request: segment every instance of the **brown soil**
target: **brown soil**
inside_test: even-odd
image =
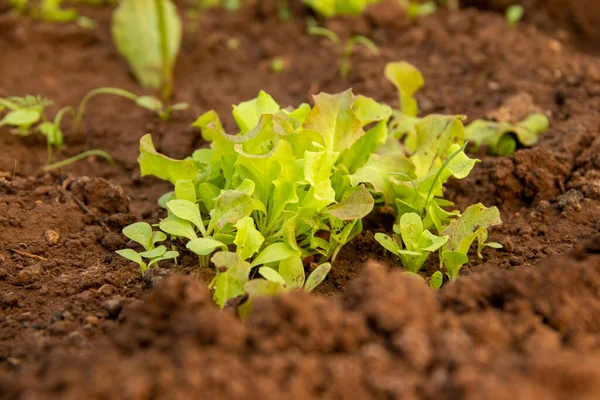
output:
[[[63,158],[94,147],[108,151],[117,161],[116,168],[93,158],[51,174],[38,173],[46,158],[45,143],[38,137],[17,137],[0,127],[0,391],[16,399],[80,399],[237,398],[386,398],[595,399],[600,395],[599,282],[600,180],[600,62],[589,49],[593,33],[552,17],[555,5],[539,3],[541,24],[532,14],[515,29],[508,28],[501,14],[474,9],[453,13],[444,11],[410,24],[392,0],[373,7],[363,17],[331,19],[326,25],[344,36],[362,32],[377,42],[382,54],[377,58],[359,50],[353,60],[353,71],[347,83],[338,77],[334,51],[324,40],[304,35],[303,10],[294,3],[295,23],[279,23],[270,0],[234,13],[216,10],[201,16],[196,33],[186,35],[176,70],[176,100],[189,102],[192,109],[174,115],[167,124],[123,99],[99,96],[87,107],[82,138],[67,129]],[[228,116],[231,105],[253,97],[263,88],[283,104],[299,104],[318,91],[336,92],[346,88],[394,104],[398,96],[382,74],[385,62],[404,59],[422,69],[427,85],[417,96],[423,112],[463,113],[472,118],[503,115],[515,119],[530,107],[544,111],[551,119],[551,129],[534,148],[518,151],[513,157],[495,158],[479,154],[482,161],[467,180],[452,182],[447,193],[461,209],[477,201],[500,207],[504,225],[489,232],[491,239],[502,242],[504,250],[486,250],[483,262],[474,255],[456,285],[446,285],[438,295],[399,276],[399,262],[387,256],[373,238],[375,231],[389,231],[394,217],[382,212],[367,220],[363,234],[344,249],[320,292],[328,297],[293,295],[259,304],[247,324],[215,309],[204,286],[212,271],[198,269],[192,256],[184,256],[179,266],[165,264],[143,280],[135,266],[113,253],[127,244],[119,229],[137,219],[155,221],[160,213],[155,200],[170,187],[152,178],[140,178],[136,162],[139,137],[151,132],[160,150],[174,157],[185,157],[202,144],[199,133],[188,125],[208,108]],[[50,25],[14,17],[0,4],[0,72],[0,96],[38,94],[52,98],[58,106],[76,105],[91,88],[110,86],[141,92],[111,42],[109,8],[81,7],[82,13],[97,19],[98,29],[89,32],[72,25]],[[278,76],[269,70],[273,57],[283,57],[288,67]],[[386,262],[392,272],[362,267],[368,259]],[[239,50],[228,49],[228,38],[240,40]],[[432,259],[425,274],[434,271],[436,261]]]

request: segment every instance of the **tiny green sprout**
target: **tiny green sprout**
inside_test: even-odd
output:
[[[97,28],[97,24],[96,21],[90,18],[83,16],[79,16],[76,20],[76,24],[82,28],[90,30],[93,30]]]
[[[285,63],[283,59],[281,57],[277,57],[273,59],[271,63],[271,69],[273,72],[277,74],[283,71],[285,67]]]
[[[373,55],[379,55],[379,50],[375,43],[365,36],[357,35],[350,38],[344,43],[340,40],[339,36],[334,32],[326,28],[318,27],[309,27],[308,32],[310,35],[321,36],[325,37],[331,41],[337,49],[339,54],[340,72],[341,77],[345,79],[349,76],[351,69],[351,58],[356,45],[361,44],[367,48]]]
[[[428,1],[424,3],[414,0],[399,0],[401,6],[405,9],[410,20],[413,21],[420,17],[426,16],[434,13],[437,9],[437,5],[435,1]]]
[[[443,283],[443,275],[440,271],[436,271],[431,277],[429,281],[429,285],[432,289],[436,290],[440,289]]]
[[[278,16],[281,21],[289,21],[292,17],[291,11],[290,11],[289,7],[288,0],[277,0],[277,4]]]
[[[117,250],[116,253],[129,260],[135,262],[140,266],[140,270],[142,274],[149,268],[161,261],[170,259],[174,259],[180,254],[176,251],[168,251],[164,245],[156,246],[156,243],[166,240],[166,234],[160,231],[153,231],[151,226],[144,222],[139,222],[128,226],[123,229],[123,234],[131,240],[141,245],[145,251],[139,253],[132,249],[127,249]],[[144,261],[145,258],[149,261]]]
[[[520,20],[521,20],[524,15],[525,11],[525,9],[522,5],[516,4],[517,5],[512,5],[507,8],[506,12],[505,17],[510,27],[515,27]]]
[[[169,119],[173,111],[178,111],[188,109],[188,103],[177,103],[173,105],[166,106],[158,99],[152,96],[140,96],[125,90],[118,88],[104,87],[106,88],[101,88],[95,89],[86,94],[79,106],[75,117],[74,128],[75,132],[79,132],[83,116],[87,103],[94,97],[101,94],[106,94],[118,96],[128,99],[136,103],[137,106],[151,111],[157,114],[161,120],[166,121]]]

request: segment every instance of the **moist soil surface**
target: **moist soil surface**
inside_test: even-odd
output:
[[[363,33],[379,45],[379,57],[358,49],[347,82],[339,77],[334,49],[323,39],[304,34],[307,11],[293,3],[294,22],[279,22],[273,1],[260,1],[233,13],[216,9],[201,15],[197,23],[188,20],[176,72],[175,100],[190,103],[190,109],[173,114],[168,123],[120,98],[99,96],[88,104],[81,134],[65,127],[66,147],[55,157],[64,158],[95,147],[113,155],[116,165],[92,158],[49,173],[40,172],[47,158],[44,138],[16,136],[0,127],[0,397],[19,399],[127,399],[248,398],[563,399],[600,399],[600,133],[600,43],[578,2],[537,1],[517,28],[510,28],[498,10],[503,2],[472,2],[460,12],[442,11],[410,23],[393,0],[371,7],[363,16],[323,22],[344,37]],[[189,127],[196,117],[214,108],[231,128],[231,105],[254,97],[262,88],[284,106],[309,101],[312,93],[352,90],[397,105],[397,92],[382,75],[385,62],[407,60],[422,70],[427,86],[416,95],[423,113],[444,113],[516,121],[537,110],[550,117],[550,129],[533,148],[520,150],[510,157],[488,157],[484,150],[474,155],[482,160],[467,179],[450,182],[447,195],[461,209],[478,202],[499,208],[504,224],[490,230],[490,239],[502,243],[503,249],[486,249],[483,261],[472,254],[458,281],[436,292],[401,275],[400,262],[386,254],[374,239],[375,232],[390,232],[394,217],[383,209],[367,219],[363,233],[343,249],[329,276],[316,295],[293,294],[257,303],[249,320],[241,323],[230,310],[218,311],[206,287],[214,271],[198,268],[195,257],[185,253],[177,265],[166,262],[142,278],[137,267],[113,252],[128,245],[120,229],[137,220],[155,221],[162,215],[156,201],[170,186],[153,178],[141,177],[136,163],[140,136],[150,132],[160,152],[181,159],[203,144],[199,131]],[[85,30],[74,25],[46,24],[15,16],[0,4],[0,97],[38,93],[54,100],[55,108],[78,104],[86,93],[97,87],[116,87],[142,93],[110,39],[110,7],[78,7],[81,13],[97,21],[97,30]],[[281,57],[287,67],[277,75],[269,68],[274,57]],[[430,260],[422,275],[434,272],[437,260]]]

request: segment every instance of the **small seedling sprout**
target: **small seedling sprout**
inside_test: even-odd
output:
[[[512,5],[507,8],[505,17],[508,23],[511,27],[515,27],[517,24],[522,18],[523,17],[525,12],[525,8],[521,5],[517,4],[518,5]]]
[[[177,103],[170,106],[166,106],[158,99],[152,96],[139,96],[124,89],[107,87],[92,90],[84,97],[78,108],[75,118],[75,132],[79,132],[81,126],[81,122],[88,102],[94,97],[101,94],[105,94],[119,96],[130,100],[136,103],[140,107],[156,113],[162,121],[166,121],[169,119],[173,111],[184,110],[188,108],[188,103]]]
[[[361,44],[367,48],[372,54],[377,55],[379,54],[379,50],[375,43],[365,36],[357,35],[350,38],[344,43],[340,40],[339,36],[334,32],[326,28],[320,27],[309,27],[308,32],[310,35],[321,36],[325,37],[331,41],[336,48],[339,55],[340,70],[340,74],[343,79],[347,79],[351,70],[351,58],[356,45]]]

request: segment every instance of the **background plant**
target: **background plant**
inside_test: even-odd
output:
[[[90,150],[64,160],[51,164],[53,160],[53,150],[61,151],[64,143],[64,135],[61,126],[64,115],[68,113],[74,114],[73,108],[69,106],[61,108],[56,114],[53,120],[47,119],[45,114],[46,108],[52,105],[52,101],[41,96],[28,95],[23,97],[18,97],[0,98],[0,115],[5,111],[7,111],[0,121],[0,127],[5,126],[13,127],[12,132],[21,136],[27,136],[33,133],[37,132],[45,136],[46,140],[48,153],[46,165],[43,169],[47,171],[67,165],[90,156],[100,156],[113,163],[112,157],[102,150]]]
[[[144,88],[161,89],[163,100],[170,98],[173,88],[173,70],[180,46],[182,34],[182,24],[175,5],[169,0],[121,0],[113,15],[112,26],[112,36],[119,52],[127,59],[134,74]]]
[[[125,98],[130,100],[140,107],[151,111],[157,114],[161,120],[166,122],[170,117],[173,111],[178,111],[188,109],[188,103],[177,103],[166,107],[160,100],[155,97],[144,95],[140,96],[125,90],[118,88],[105,87],[92,90],[86,94],[79,106],[75,118],[75,131],[78,132],[82,121],[86,106],[91,99],[96,96],[102,94],[107,95],[113,95]]]
[[[347,78],[351,70],[351,58],[356,45],[361,44],[367,48],[372,54],[377,55],[379,54],[379,50],[375,44],[371,40],[364,36],[360,35],[353,36],[344,42],[342,42],[336,33],[326,28],[318,27],[308,27],[308,33],[312,35],[327,37],[334,45],[338,54],[340,68],[339,66],[340,75],[343,79]]]

